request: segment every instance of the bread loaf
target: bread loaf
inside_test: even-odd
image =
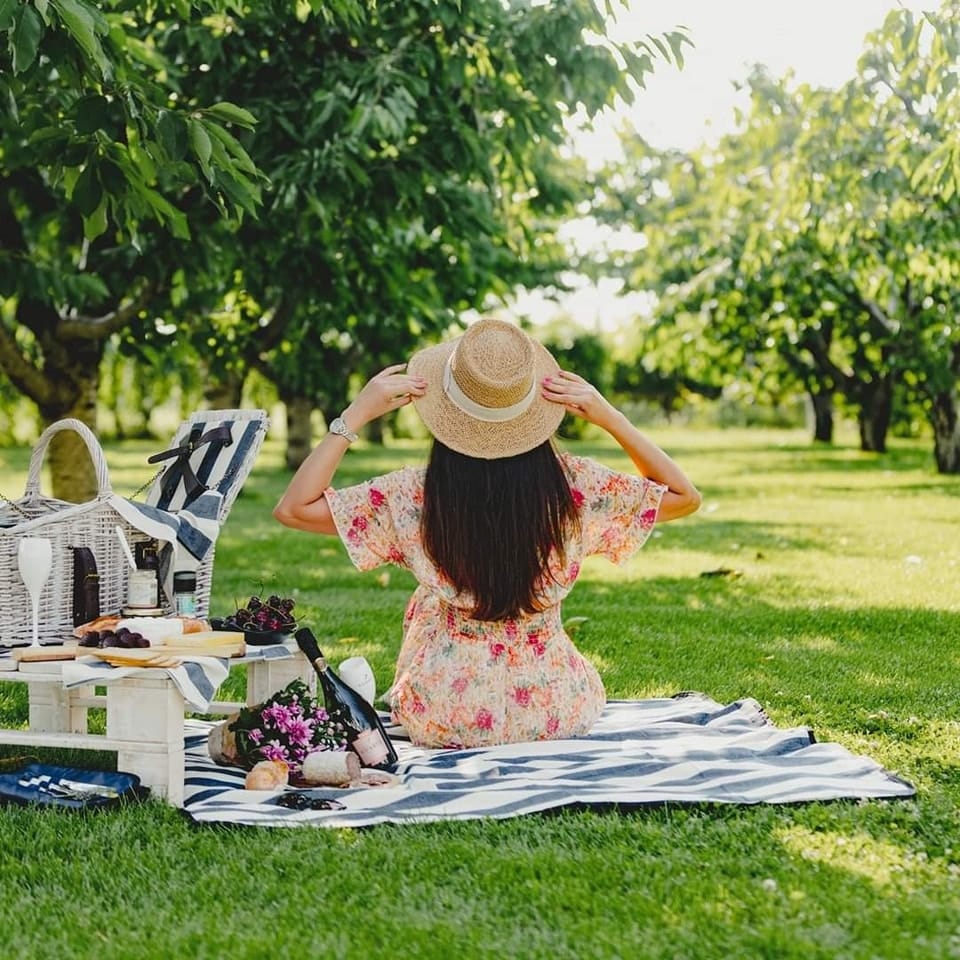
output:
[[[286,763],[276,760],[264,760],[257,763],[247,774],[245,780],[245,788],[249,790],[272,790],[281,788],[287,785],[289,777],[289,769]]]
[[[310,784],[336,786],[346,785],[360,776],[361,768],[358,756],[351,751],[334,751],[322,750],[311,753],[304,759],[301,772],[301,779]]]

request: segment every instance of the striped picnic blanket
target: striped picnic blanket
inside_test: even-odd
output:
[[[756,701],[747,698],[724,706],[697,692],[669,698],[640,701],[611,701],[588,737],[505,745],[482,749],[430,750],[412,746],[398,727],[389,727],[400,757],[395,786],[310,789],[311,798],[335,800],[338,809],[289,809],[277,804],[279,794],[243,790],[245,771],[216,765],[207,754],[208,724],[191,720],[187,727],[184,810],[194,821],[269,826],[361,827],[382,823],[419,823],[449,819],[506,818],[563,807],[625,810],[667,803],[775,804],[848,798],[902,798],[914,795],[914,787],[867,757],[855,755],[836,743],[817,743],[809,728],[776,728]]]

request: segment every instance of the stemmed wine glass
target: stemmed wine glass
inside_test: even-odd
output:
[[[18,546],[18,564],[21,577],[30,595],[32,603],[32,647],[39,647],[39,603],[43,588],[50,575],[52,566],[52,542],[45,538],[22,538]]]

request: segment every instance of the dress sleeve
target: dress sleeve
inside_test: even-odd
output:
[[[584,554],[601,554],[617,564],[625,563],[647,540],[654,526],[662,497],[668,487],[643,477],[614,471],[588,458],[569,456],[567,460],[573,497],[581,512],[581,532]]]
[[[336,528],[352,562],[362,572],[387,563],[406,566],[406,557],[402,546],[404,525],[411,519],[402,514],[405,492],[410,480],[407,470],[401,470],[338,490],[327,488],[325,494]]]

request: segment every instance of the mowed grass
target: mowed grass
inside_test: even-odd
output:
[[[886,456],[864,455],[851,443],[814,449],[802,432],[672,430],[654,433],[695,479],[705,496],[700,514],[657,528],[649,544],[624,568],[590,560],[563,613],[582,618],[576,642],[601,670],[611,698],[653,697],[697,688],[722,701],[754,696],[780,726],[811,725],[819,737],[873,757],[917,785],[916,800],[749,808],[667,808],[627,814],[569,812],[497,822],[448,823],[351,831],[197,828],[159,801],[90,817],[12,808],[0,809],[0,939],[5,957],[302,957],[549,958],[960,958],[960,480],[935,474],[927,444],[895,440]],[[215,567],[214,612],[227,612],[255,591],[292,593],[332,659],[363,653],[375,667],[380,690],[389,684],[410,577],[394,569],[358,574],[336,542],[282,529],[269,514],[286,481],[280,444],[267,444],[222,534]],[[423,448],[412,444],[383,450],[359,447],[347,455],[340,482],[363,478],[423,458]],[[115,488],[129,493],[148,477],[146,444],[107,449]],[[3,451],[0,491],[13,498],[21,493],[28,451]],[[26,723],[26,705],[19,684],[0,684],[0,711],[6,723]],[[625,468],[625,456],[607,444],[570,446]],[[221,696],[238,697],[244,678],[235,670]],[[70,754],[93,762],[110,763],[103,754]]]

